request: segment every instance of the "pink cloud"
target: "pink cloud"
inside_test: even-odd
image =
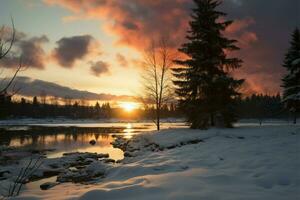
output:
[[[119,38],[116,44],[128,45],[138,49],[142,49],[149,44],[151,39],[156,39],[162,35],[167,35],[170,37],[170,41],[177,41],[172,45],[177,46],[181,40],[183,41],[187,26],[189,14],[189,9],[187,8],[189,0],[169,0],[159,1],[139,0],[123,1],[109,0],[111,1],[103,0],[92,0],[88,1],[80,0],[76,1],[70,0],[45,0],[46,3],[50,5],[59,5],[72,11],[76,15],[88,18],[95,18],[106,19],[105,29],[111,33],[116,34]],[[68,16],[65,20],[76,20],[77,16]]]
[[[144,50],[149,44],[151,40],[166,35],[171,42],[171,46],[175,49],[184,42],[186,33],[188,29],[188,21],[190,20],[191,0],[136,0],[44,0],[48,5],[59,5],[72,11],[73,15],[67,18],[74,20],[81,18],[89,18],[104,19],[105,30],[118,36],[116,44],[129,46],[139,50]],[[235,20],[225,31],[225,35],[230,38],[238,40],[237,46],[241,47],[241,51],[231,54],[240,57],[244,60],[244,65],[239,71],[235,73],[237,77],[247,78],[247,92],[263,92],[276,93],[279,89],[274,82],[274,77],[281,78],[275,74],[269,72],[270,68],[270,63],[265,62],[267,57],[266,53],[273,50],[268,49],[264,46],[258,49],[259,38],[256,32],[252,30],[252,26],[256,25],[256,21],[251,17],[244,18]]]
[[[229,33],[236,33],[240,31],[242,31],[246,28],[247,28],[251,25],[255,24],[255,20],[252,18],[245,18],[247,19],[242,19],[236,20],[229,26],[227,27],[226,32]]]

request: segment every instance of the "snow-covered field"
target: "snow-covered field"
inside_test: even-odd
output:
[[[29,184],[17,199],[47,199],[51,200],[68,199],[80,199],[84,200],[99,199],[179,199],[232,200],[236,199],[241,200],[264,200],[268,199],[277,200],[291,200],[300,199],[300,126],[286,125],[256,127],[252,126],[244,126],[233,129],[212,129],[203,131],[199,130],[179,129],[169,129],[158,132],[146,133],[134,136],[128,143],[122,139],[118,139],[115,144],[122,147],[126,152],[127,157],[121,163],[111,164],[104,178],[96,183],[87,185],[70,183],[63,183],[43,192],[36,188],[31,188]]]

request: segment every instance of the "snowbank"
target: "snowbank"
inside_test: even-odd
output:
[[[46,191],[25,190],[18,199],[30,198],[55,200],[62,199],[79,199],[83,200],[102,199],[201,199],[208,200],[212,199],[233,200],[237,199],[258,200],[270,199],[275,200],[288,200],[300,198],[300,162],[299,158],[300,152],[300,126],[263,126],[261,127],[241,127],[233,129],[212,129],[203,131],[184,129],[171,129],[134,136],[130,141],[119,140],[116,145],[121,145],[131,156],[124,159],[122,163],[109,169],[107,176],[94,185],[85,185],[66,183],[61,184]]]

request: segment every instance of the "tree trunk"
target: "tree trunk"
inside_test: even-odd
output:
[[[214,125],[215,127],[214,116],[213,114],[212,114],[210,116],[210,120],[212,128]]]
[[[259,123],[260,127],[262,124],[262,120],[263,119],[259,118]]]
[[[156,122],[157,130],[160,130],[160,114],[159,109],[157,109],[156,116]]]

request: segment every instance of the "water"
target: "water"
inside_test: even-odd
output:
[[[57,124],[49,123],[45,123],[41,124],[31,124],[2,126],[0,133],[0,145],[4,145],[20,147],[27,149],[38,150],[47,150],[46,155],[48,158],[61,157],[64,153],[73,152],[108,153],[110,158],[116,160],[120,160],[124,158],[122,150],[113,147],[111,144],[114,140],[114,135],[122,135],[126,138],[130,138],[135,134],[139,134],[146,131],[156,130],[154,124],[150,123],[75,123],[61,123]],[[182,126],[184,124],[174,123],[163,123],[161,128],[168,128]],[[95,140],[96,144],[91,146],[90,142],[91,140]]]
[[[139,134],[148,131],[155,130],[155,125],[152,123],[104,123],[92,121],[57,121],[26,121],[19,121],[4,124],[0,124],[0,145],[4,145],[13,146],[36,150],[43,150],[48,149],[52,151],[46,151],[46,156],[50,158],[61,157],[64,153],[73,152],[108,153],[111,159],[120,160],[124,158],[122,150],[113,147],[111,144],[115,139],[112,135],[122,135],[126,138],[130,138],[135,134]],[[236,127],[247,126],[260,126],[257,120],[243,121],[235,124]],[[185,123],[162,123],[162,129],[184,127]],[[266,121],[261,125],[274,125],[287,124],[286,121]],[[89,142],[92,140],[96,140],[96,144],[92,146]]]

